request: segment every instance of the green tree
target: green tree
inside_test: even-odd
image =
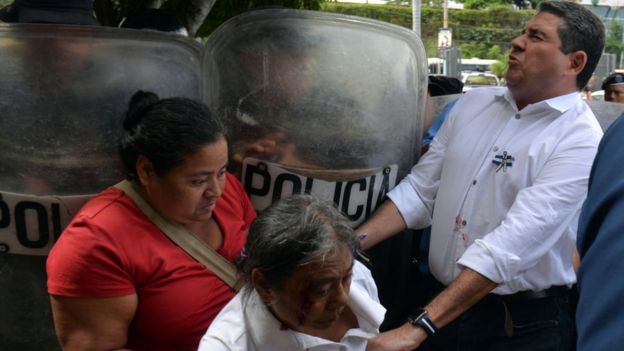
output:
[[[500,60],[491,65],[491,68],[492,72],[500,78],[504,77],[508,67],[508,61],[506,60]]]
[[[488,48],[487,44],[483,43],[473,42],[464,43],[459,45],[462,54],[462,58],[484,58],[484,55]]]
[[[620,62],[624,49],[623,37],[624,29],[617,21],[612,21],[609,30],[608,35],[606,39],[605,46],[605,52],[609,53],[616,54],[616,62]]]
[[[544,0],[457,0],[461,3],[464,3],[464,7],[467,9],[484,9],[492,6],[505,5],[513,5],[519,9],[535,9],[539,3]]]
[[[495,6],[510,4],[508,0],[463,0],[465,10],[466,9],[483,9]]]

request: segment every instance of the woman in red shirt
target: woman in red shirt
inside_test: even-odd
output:
[[[47,261],[48,283],[57,334],[64,350],[196,350],[201,337],[218,312],[234,295],[234,291],[210,270],[190,256],[161,232],[121,190],[113,187],[107,189],[89,201],[74,218],[52,250]],[[144,200],[162,216],[183,226],[232,262],[239,254],[245,242],[247,229],[255,217],[255,211],[237,179],[227,172],[228,150],[223,127],[203,104],[184,98],[159,99],[154,93],[138,92],[132,97],[124,123],[125,134],[120,143],[120,154],[127,171],[127,177]]]

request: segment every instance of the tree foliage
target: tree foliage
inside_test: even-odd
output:
[[[612,21],[609,30],[608,35],[606,39],[605,46],[605,52],[609,53],[616,54],[616,62],[620,62],[624,49],[624,41],[623,43],[624,35],[624,28],[616,21]]]
[[[483,9],[494,6],[507,5],[512,5],[519,9],[535,9],[539,3],[544,0],[459,0],[457,1],[464,4],[464,8],[469,9]]]
[[[495,58],[496,54],[488,51],[496,45],[499,52],[504,54],[509,48],[511,40],[519,34],[527,21],[535,14],[535,10],[516,10],[508,6],[495,6],[483,10],[455,9],[448,9],[449,26],[453,35],[453,46],[462,48],[462,55],[466,57]],[[322,10],[342,13],[371,18],[399,25],[411,29],[412,25],[412,18],[411,7],[407,6],[387,5],[366,5],[325,3]],[[421,36],[427,50],[428,56],[437,56],[437,34],[443,23],[443,9],[438,7],[421,7]]]
[[[505,0],[462,0],[464,1],[459,1],[464,3],[464,8],[467,9],[484,9],[495,6],[500,6],[509,5],[509,1]]]

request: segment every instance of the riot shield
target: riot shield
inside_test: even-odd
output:
[[[279,9],[264,9],[239,15],[219,27],[208,40],[204,58],[204,92],[208,106],[223,119],[230,132],[232,170],[238,174],[256,209],[261,211],[277,199],[297,193],[309,193],[333,202],[350,218],[354,226],[363,222],[384,199],[387,192],[410,170],[419,156],[427,88],[426,59],[420,38],[409,30],[382,22],[337,14]],[[412,236],[403,233],[377,246],[370,253],[373,257],[373,274],[379,287],[381,302],[388,308],[387,318],[400,309],[407,297],[404,289],[411,265]]]
[[[587,101],[586,102],[592,110],[603,130],[606,131],[611,124],[620,116],[624,113],[624,104],[612,102],[602,101],[595,101]]]
[[[209,38],[204,58],[205,74],[204,91],[208,105],[224,120],[229,130],[233,161],[237,171],[257,210],[262,210],[274,200],[293,193],[312,193],[333,201],[357,224],[361,223],[383,198],[385,194],[415,164],[420,146],[426,89],[426,62],[424,50],[419,37],[409,30],[374,20],[329,13],[280,9],[264,9],[239,15],[219,27]],[[255,152],[264,145],[263,152]]]
[[[434,121],[449,103],[458,99],[463,95],[461,94],[448,94],[450,95],[433,96],[435,97],[429,96],[427,98],[426,111],[423,126],[423,132],[426,133],[428,129]]]
[[[111,28],[18,24],[0,26],[0,150],[0,298],[0,345],[7,350],[56,350],[58,346],[54,332],[46,287],[45,262],[47,253],[71,218],[88,197],[121,180],[123,176],[117,154],[117,142],[128,100],[136,89],[152,90],[162,97],[177,96],[200,98],[200,46],[190,39],[164,34]]]

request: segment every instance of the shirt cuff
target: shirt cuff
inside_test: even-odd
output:
[[[457,262],[458,264],[471,269],[479,273],[498,284],[502,284],[510,281],[516,277],[519,267],[520,257],[503,250],[488,243],[478,238],[464,253]]]
[[[429,213],[420,199],[419,195],[407,181],[402,181],[387,194],[388,198],[394,203],[402,217],[408,229],[420,229],[431,225],[431,217],[428,215],[423,215]]]

